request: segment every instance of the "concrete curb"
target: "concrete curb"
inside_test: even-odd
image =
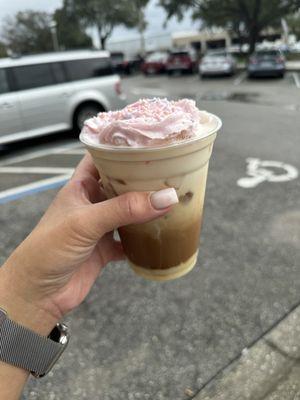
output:
[[[200,400],[300,400],[300,306],[294,310],[274,328],[257,342],[250,349],[244,349],[240,358],[229,366],[225,370],[198,393],[193,399]]]

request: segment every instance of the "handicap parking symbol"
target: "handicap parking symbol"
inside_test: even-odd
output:
[[[247,166],[246,173],[248,176],[237,179],[237,185],[243,188],[253,188],[264,182],[284,182],[293,180],[297,178],[299,174],[297,169],[293,166],[282,162],[276,161],[261,160],[257,158],[246,158]]]

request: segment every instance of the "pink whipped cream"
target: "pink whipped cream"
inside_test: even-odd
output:
[[[196,106],[195,101],[188,99],[184,99],[176,101],[170,101],[166,99],[154,98],[152,99],[142,99],[118,111],[101,112],[96,116],[85,121],[82,133],[82,137],[93,144],[104,144],[118,146],[141,147],[147,147],[164,145],[181,141],[200,136],[204,136],[217,126],[216,118],[205,111],[200,111]]]

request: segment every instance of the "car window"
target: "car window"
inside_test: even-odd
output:
[[[216,53],[212,53],[207,55],[207,57],[212,58],[227,57],[227,53],[223,52],[220,52]]]
[[[91,59],[77,60],[71,61],[67,61],[64,63],[66,68],[68,79],[72,81],[93,78],[101,76],[109,75],[113,73],[112,70],[111,62],[109,58],[93,58]]]
[[[6,70],[4,69],[0,69],[0,94],[1,94],[9,92],[9,88],[7,79],[6,74]]]
[[[17,89],[22,90],[30,89],[45,86],[51,85],[56,83],[54,77],[54,75],[52,71],[51,64],[38,64],[36,65],[28,65],[16,67],[13,68],[13,71]]]
[[[189,56],[189,53],[187,52],[175,52],[170,54],[172,55],[170,56]]]
[[[256,53],[256,56],[262,57],[269,56],[278,56],[281,54],[277,51],[275,50],[272,50],[268,51],[261,51]]]

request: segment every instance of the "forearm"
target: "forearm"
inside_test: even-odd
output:
[[[49,334],[57,321],[52,317],[47,314],[37,306],[26,301],[18,294],[18,282],[14,282],[13,274],[9,274],[7,269],[10,265],[5,265],[6,268],[0,269],[0,308],[6,311],[10,319],[41,335],[46,336]],[[0,363],[0,399],[11,400],[19,399],[29,376],[29,372],[17,367],[1,362]]]
[[[11,365],[0,362],[0,399],[11,400],[15,400],[19,399],[22,393],[24,387],[28,378],[29,374],[28,372],[19,368],[15,367]]]

